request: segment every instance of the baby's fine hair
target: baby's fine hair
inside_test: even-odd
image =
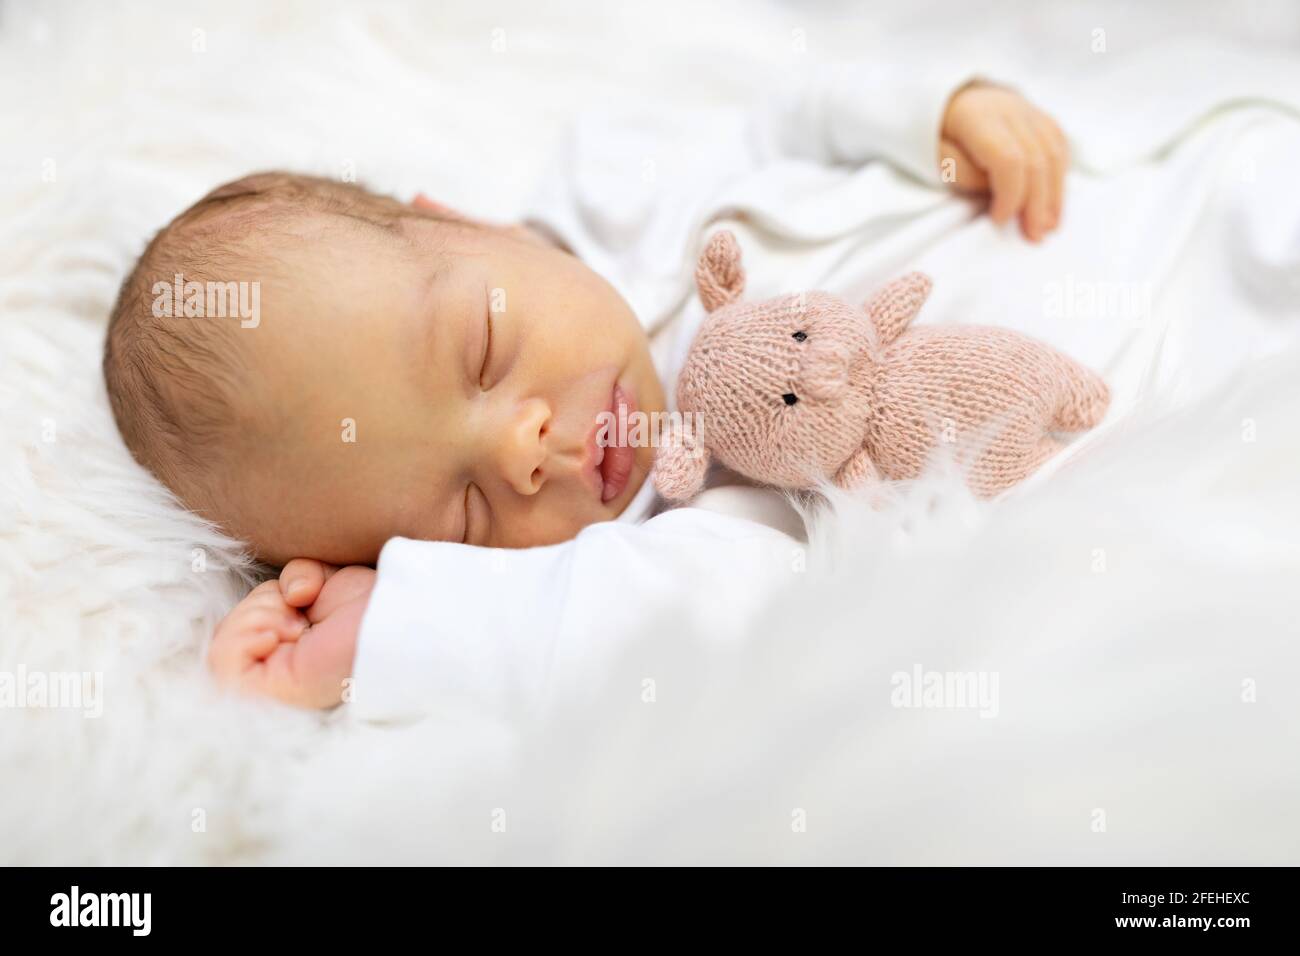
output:
[[[263,280],[281,266],[273,252],[278,244],[306,241],[295,227],[311,216],[339,217],[396,235],[406,218],[443,218],[354,184],[285,172],[265,172],[245,177],[216,188],[167,224],[153,237],[122,284],[110,316],[103,358],[103,371],[112,412],[121,435],[134,458],[164,483],[188,508],[208,512],[228,470],[216,467],[229,453],[241,427],[255,412],[239,401],[243,377],[248,373],[246,337],[256,329],[241,332],[240,318],[184,318],[178,289],[166,308],[158,307],[159,291],[171,291],[176,281],[227,284]]]

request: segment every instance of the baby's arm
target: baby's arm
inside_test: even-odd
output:
[[[509,550],[394,538],[384,546],[358,647],[349,707],[360,720],[407,720],[435,713],[457,719],[525,719],[558,698],[571,701],[604,688],[611,668],[648,634],[674,635],[662,650],[679,660],[683,641],[730,644],[740,640],[786,585],[801,581],[802,547],[767,520],[773,516],[753,502],[768,498],[798,522],[775,493],[753,489],[713,489],[702,494],[693,507],[676,508],[639,525],[611,520],[586,527],[574,540],[550,546]],[[660,641],[652,641],[635,652],[635,659],[654,674]],[[723,491],[734,492],[723,501],[710,500]]]
[[[285,566],[278,580],[267,581],[253,590],[218,626],[209,649],[208,664],[218,681],[250,693],[269,696],[286,703],[307,708],[328,708],[341,703],[346,681],[351,677],[358,635],[375,577],[373,569],[357,566],[339,568],[309,559],[296,559]]]
[[[214,636],[208,660],[218,681],[302,707],[325,708],[340,704],[346,680],[353,679],[357,692],[347,698],[363,719],[389,720],[463,708],[500,715],[537,707],[551,689],[583,690],[623,643],[639,634],[638,622],[657,620],[670,631],[726,641],[737,639],[782,581],[789,581],[802,560],[800,546],[773,524],[729,514],[730,509],[678,508],[639,526],[607,521],[586,528],[572,542],[509,551],[433,541],[389,540],[380,558],[380,572],[356,566],[339,569],[306,559],[289,562],[278,579],[259,586],[225,618]],[[430,600],[432,589],[455,600]]]

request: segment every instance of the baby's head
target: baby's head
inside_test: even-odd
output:
[[[373,563],[385,540],[395,535],[515,548],[567,540],[585,525],[617,516],[645,481],[654,449],[605,453],[595,442],[603,416],[624,401],[646,413],[662,411],[664,398],[639,321],[616,291],[582,262],[523,230],[476,223],[427,202],[409,206],[347,183],[269,172],[220,187],[175,219],[152,240],[123,285],[111,317],[103,365],[113,412],[129,450],[189,507],[249,544],[261,559],[277,565],[299,555],[337,563]]]

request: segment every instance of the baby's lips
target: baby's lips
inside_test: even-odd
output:
[[[607,444],[603,450],[604,454],[599,466],[599,470],[603,480],[602,501],[606,503],[618,497],[626,486],[634,465],[636,454],[635,449],[625,444],[620,444],[615,441]],[[635,403],[621,386],[616,385],[613,394],[614,411],[620,420],[636,412]]]
[[[618,497],[626,486],[631,473],[635,457],[635,451],[630,446],[617,446],[612,456],[607,456],[606,462],[602,467],[604,482],[602,493],[602,502],[606,503]]]

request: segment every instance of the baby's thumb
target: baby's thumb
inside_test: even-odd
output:
[[[300,558],[289,561],[281,571],[279,582],[282,595],[286,603],[292,607],[302,608],[312,604],[318,596],[326,581],[338,568],[332,565],[312,559]]]

